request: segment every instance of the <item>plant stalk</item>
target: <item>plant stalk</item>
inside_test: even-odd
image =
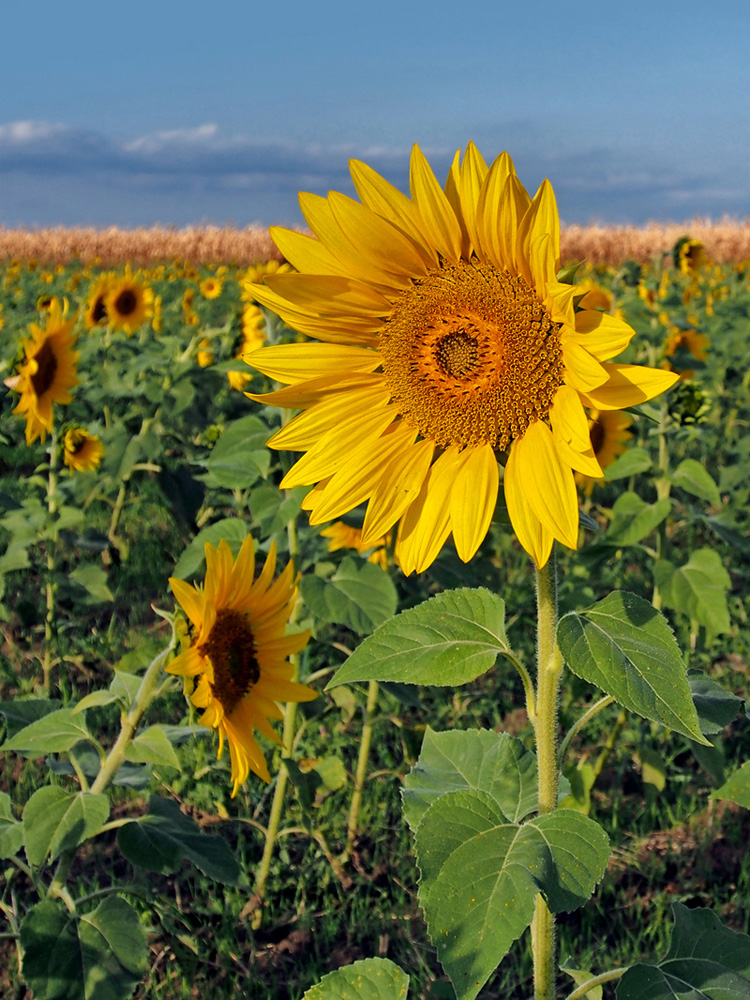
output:
[[[341,858],[342,863],[346,863],[349,859],[358,830],[358,819],[367,770],[368,759],[379,692],[379,685],[377,681],[371,680],[368,686],[368,692],[356,770],[354,786],[348,817],[346,847]]]
[[[52,690],[50,677],[52,666],[51,648],[55,631],[55,607],[56,585],[54,578],[56,559],[57,529],[55,522],[57,510],[57,477],[58,455],[58,439],[56,431],[52,429],[49,451],[49,468],[47,490],[48,523],[47,534],[46,559],[47,569],[45,590],[46,594],[45,636],[44,652],[42,662],[43,688],[45,694],[48,698]]]
[[[559,777],[557,746],[557,726],[558,696],[563,664],[556,641],[557,609],[556,571],[553,552],[547,565],[537,570],[537,610],[538,630],[537,639],[538,669],[535,720],[535,727],[539,782],[539,814],[545,814],[557,808]],[[537,897],[531,929],[534,975],[534,1000],[554,1000],[556,964],[554,917],[540,893]]]

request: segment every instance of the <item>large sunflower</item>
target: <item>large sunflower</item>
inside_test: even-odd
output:
[[[104,306],[107,318],[112,327],[124,330],[126,334],[130,334],[150,320],[153,314],[154,293],[149,285],[132,274],[128,266],[121,278],[113,280],[104,300]]]
[[[276,743],[280,741],[269,720],[283,718],[277,702],[313,700],[318,694],[311,688],[293,681],[293,667],[287,658],[307,645],[309,631],[285,636],[286,625],[297,597],[297,582],[291,562],[273,583],[277,554],[273,543],[257,581],[253,582],[255,560],[253,538],[247,537],[235,562],[225,539],[216,550],[209,542],[205,547],[207,569],[203,589],[170,577],[170,587],[196,630],[190,646],[177,656],[166,670],[197,681],[190,700],[203,711],[199,723],[219,730],[219,758],[226,738],[229,746],[234,797],[251,770],[268,783],[270,777],[265,758],[254,734],[255,729]]]
[[[254,400],[305,410],[268,441],[272,447],[306,452],[285,477],[282,487],[317,483],[303,504],[314,524],[333,519],[368,500],[362,543],[380,538],[398,521],[397,556],[405,573],[430,566],[451,532],[461,560],[470,560],[488,531],[498,495],[498,456],[504,464],[504,491],[510,518],[521,543],[540,567],[548,561],[553,539],[577,547],[578,509],[573,470],[598,478],[603,474],[593,452],[584,405],[607,411],[641,403],[672,385],[677,376],[660,370],[608,362],[625,348],[634,332],[624,321],[596,310],[575,310],[576,287],[559,282],[559,219],[552,186],[545,180],[532,200],[518,179],[509,155],[503,152],[489,168],[472,143],[462,158],[456,153],[444,190],[416,145],[411,158],[411,199],[361,162],[351,161],[351,173],[362,203],[332,191],[327,198],[302,193],[299,201],[313,235],[272,228],[277,247],[300,273],[265,276],[265,284],[252,286],[252,296],[298,330],[324,342],[267,347],[245,358],[256,368],[288,386]]]
[[[71,402],[72,396],[69,390],[78,383],[76,368],[79,355],[73,348],[76,338],[73,333],[76,317],[67,318],[67,300],[62,308],[58,299],[53,299],[50,305],[45,329],[30,323],[31,337],[23,343],[24,359],[16,375],[5,380],[5,385],[22,395],[13,413],[26,415],[25,441],[30,445],[37,437],[44,441],[47,433],[52,431],[54,416],[54,403],[66,404]]]

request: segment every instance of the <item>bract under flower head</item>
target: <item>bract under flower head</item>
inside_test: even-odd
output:
[[[54,416],[54,404],[66,404],[72,401],[70,389],[78,383],[76,368],[79,355],[73,348],[76,338],[73,332],[77,316],[67,317],[67,299],[62,307],[58,299],[51,299],[45,329],[30,323],[31,337],[23,343],[24,359],[15,376],[5,380],[7,386],[22,395],[13,413],[26,415],[25,437],[28,445],[38,438],[44,441],[47,433],[52,431]]]
[[[443,188],[419,149],[413,147],[409,199],[362,162],[352,161],[351,172],[360,202],[333,191],[325,198],[303,193],[299,202],[314,236],[272,228],[277,247],[300,273],[269,275],[246,290],[255,300],[278,313],[289,325],[321,342],[261,348],[245,360],[286,387],[255,400],[305,410],[269,441],[269,446],[306,452],[282,481],[283,488],[316,484],[303,503],[313,524],[334,519],[367,500],[362,542],[371,544],[398,523],[396,554],[404,573],[428,568],[451,533],[461,560],[471,559],[487,533],[496,504],[499,482],[498,456],[504,461],[504,490],[510,518],[521,543],[540,567],[548,560],[554,538],[575,549],[578,536],[578,510],[573,471],[598,478],[603,474],[591,446],[585,406],[614,411],[646,401],[672,384],[676,376],[660,370],[608,362],[622,352],[635,332],[621,319],[593,309],[575,309],[576,287],[559,282],[559,220],[553,189],[546,180],[532,199],[517,177],[510,156],[503,152],[489,168],[472,143],[462,157],[457,153]]]
[[[196,680],[191,700],[203,712],[198,722],[219,731],[219,758],[226,738],[229,746],[234,797],[251,770],[265,781],[271,781],[264,755],[254,734],[255,730],[277,743],[281,741],[269,721],[283,718],[277,702],[303,702],[318,697],[314,690],[293,680],[294,668],[288,657],[305,647],[310,635],[307,631],[285,636],[286,625],[297,598],[297,581],[291,561],[275,581],[276,549],[273,543],[258,579],[253,582],[255,559],[253,539],[247,537],[234,561],[228,543],[222,539],[217,550],[208,542],[205,547],[207,569],[203,588],[170,577],[171,589],[194,627],[193,641],[167,667],[168,672]]]

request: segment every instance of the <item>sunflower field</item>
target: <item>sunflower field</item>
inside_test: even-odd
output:
[[[272,228],[277,251],[247,265],[163,261],[5,258],[0,264],[3,408],[0,448],[0,994],[22,1000],[145,998],[437,998],[669,997],[680,991],[750,997],[750,730],[745,713],[750,651],[750,372],[750,258],[714,259],[708,244],[687,231],[643,260],[622,249],[606,263],[565,258],[550,185],[529,198],[505,153],[489,169],[472,145],[441,188],[417,149],[408,199],[360,163],[351,168],[361,203],[337,194],[300,199],[313,235]]]

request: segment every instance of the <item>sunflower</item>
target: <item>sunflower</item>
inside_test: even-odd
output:
[[[680,348],[684,348],[697,360],[702,361],[706,360],[707,350],[710,345],[710,339],[693,328],[684,330],[673,326],[664,344],[664,352],[667,357],[672,357]]]
[[[279,314],[291,326],[324,342],[265,347],[246,358],[254,367],[288,386],[255,400],[304,410],[269,440],[270,447],[306,452],[283,479],[282,487],[317,484],[303,502],[313,524],[334,519],[367,500],[362,541],[370,544],[398,523],[396,553],[405,574],[430,566],[451,532],[461,560],[471,559],[488,531],[499,491],[498,457],[504,462],[504,490],[510,518],[520,541],[540,567],[547,563],[554,538],[575,549],[579,517],[573,470],[598,478],[603,474],[592,448],[584,406],[615,410],[644,402],[676,382],[676,376],[660,370],[607,362],[624,349],[635,332],[622,320],[593,309],[574,310],[575,286],[558,282],[559,220],[552,187],[546,180],[531,200],[505,152],[488,168],[472,143],[461,160],[457,152],[443,191],[418,146],[412,151],[410,200],[362,162],[353,161],[350,168],[361,203],[338,193],[299,196],[312,236],[275,228],[271,231],[281,252],[300,273],[268,276],[251,290],[256,300]]]
[[[345,548],[352,548],[360,554],[371,550],[367,561],[377,564],[384,570],[388,570],[388,547],[392,540],[388,537],[377,539],[366,545],[362,545],[362,533],[361,529],[347,524],[342,521],[337,521],[321,531],[321,536],[328,539],[328,550],[332,552]]]
[[[93,470],[100,462],[104,453],[104,449],[100,439],[97,435],[93,435],[77,425],[72,425],[63,433],[63,462],[73,471]]]
[[[709,261],[704,244],[698,240],[686,237],[682,237],[675,245],[672,252],[675,265],[683,275],[689,276],[694,274]]]
[[[89,289],[84,317],[84,322],[86,329],[90,330],[102,325],[106,325],[108,319],[106,307],[106,299],[113,286],[115,277],[111,271],[101,275]]]
[[[154,295],[150,286],[133,275],[128,265],[122,278],[115,278],[104,302],[109,323],[116,329],[123,329],[127,334],[131,334],[150,319],[153,314],[153,305]]]
[[[223,282],[214,278],[205,278],[199,285],[200,291],[204,298],[211,300],[217,298],[221,295],[223,287]]]
[[[196,354],[197,363],[201,367],[207,367],[212,365],[214,361],[214,353],[212,347],[212,341],[208,338],[204,338],[199,342]]]
[[[631,416],[618,410],[605,410],[601,411],[594,409],[589,414],[589,430],[592,449],[599,464],[603,470],[614,462],[617,457],[627,449],[627,444],[632,436],[631,426],[633,421]],[[576,473],[575,478],[578,486],[582,487],[586,495],[590,496],[597,479]]]
[[[72,396],[69,390],[78,383],[76,368],[79,355],[73,349],[76,338],[73,331],[77,316],[67,319],[67,300],[62,308],[58,299],[53,299],[47,317],[46,327],[42,329],[34,323],[30,324],[31,337],[22,344],[25,357],[16,375],[5,380],[5,385],[20,394],[21,398],[13,413],[26,415],[25,441],[30,444],[38,437],[44,442],[47,433],[52,431],[55,403],[64,404],[71,402]]]
[[[247,537],[234,561],[227,541],[222,539],[217,550],[208,542],[205,546],[207,570],[202,590],[174,577],[169,580],[173,592],[196,631],[190,646],[182,651],[166,670],[196,681],[190,701],[203,711],[198,723],[219,730],[219,758],[226,738],[229,746],[234,797],[251,770],[265,781],[271,781],[265,758],[254,734],[255,729],[278,744],[279,738],[268,720],[283,718],[277,702],[314,700],[317,692],[292,680],[294,668],[287,658],[307,645],[309,631],[285,636],[285,627],[297,598],[297,583],[291,561],[273,584],[277,553],[273,542],[261,573],[253,584],[255,557],[252,537]]]

